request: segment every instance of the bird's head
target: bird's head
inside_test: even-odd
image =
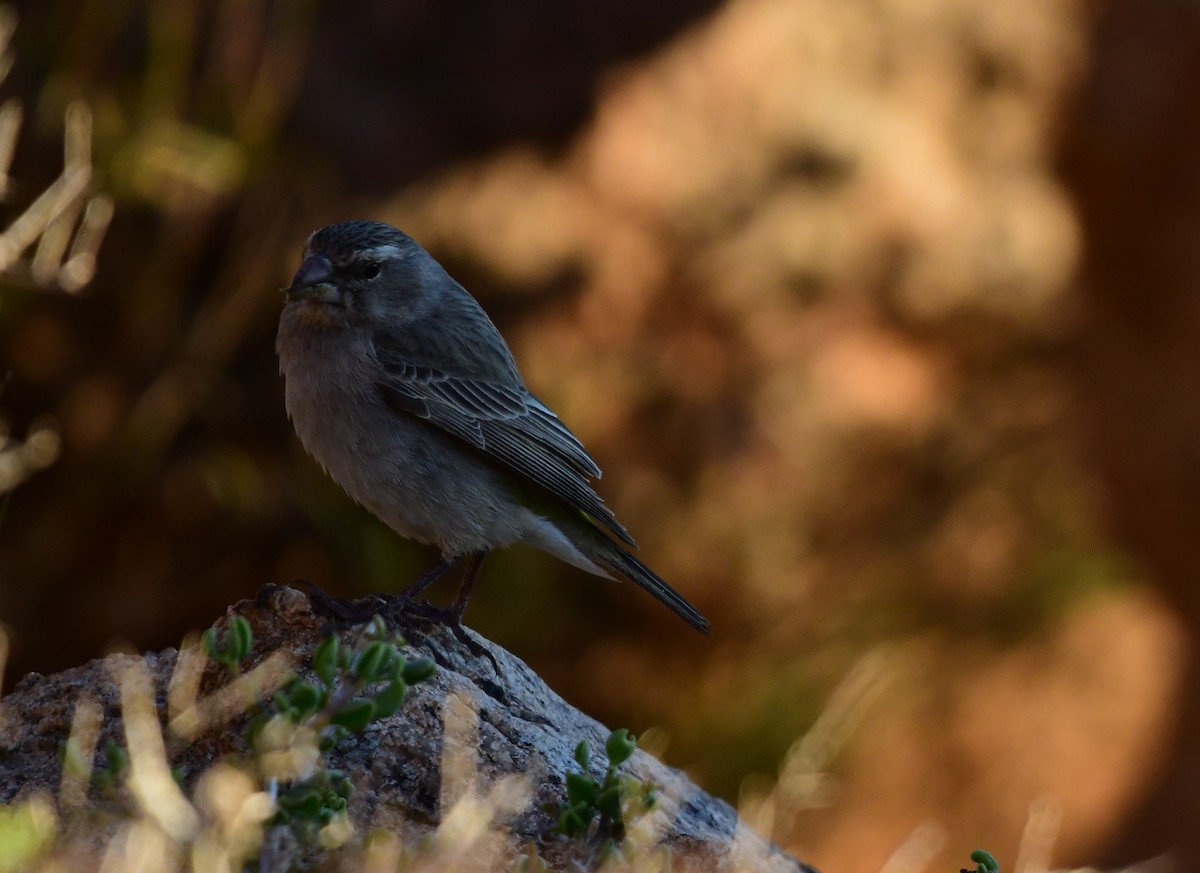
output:
[[[427,282],[423,281],[432,269],[438,269],[436,262],[411,237],[382,222],[355,220],[329,225],[313,233],[307,241],[302,262],[286,291],[289,306],[302,305],[312,318],[325,322],[358,323],[411,317],[419,309]]]

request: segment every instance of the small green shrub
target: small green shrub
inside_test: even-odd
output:
[[[654,809],[657,803],[657,786],[619,771],[636,749],[636,737],[624,728],[612,731],[605,744],[608,763],[601,780],[591,776],[591,746],[586,740],[579,742],[574,755],[579,771],[566,773],[567,803],[547,806],[547,811],[556,818],[555,830],[569,837],[574,837],[588,832],[595,822],[598,838],[619,842],[624,836],[626,823]]]

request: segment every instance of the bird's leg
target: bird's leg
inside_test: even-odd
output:
[[[479,551],[450,560],[446,570],[465,558],[467,563],[458,594],[450,607],[443,609],[423,603],[412,611],[424,618],[445,625],[455,636],[475,656],[485,656],[491,661],[497,673],[501,672],[498,664],[490,652],[467,634],[460,622],[487,551]],[[413,585],[413,589],[419,590],[429,584],[424,577]]]
[[[398,597],[406,602],[411,600],[430,586],[462,561],[464,556],[445,557],[427,571],[403,592]]]
[[[452,625],[459,626],[475,581],[484,559],[488,554],[485,550],[471,554],[457,595],[450,608],[450,618]]]
[[[459,556],[444,557],[402,592],[388,599],[387,612],[390,616],[397,616],[410,606],[414,598],[455,567],[463,560],[464,556]]]
[[[472,589],[487,552],[482,550],[471,554],[457,595],[449,610],[447,624],[458,640],[464,644],[471,653],[477,657],[482,655],[488,658],[497,674],[501,674],[500,668],[493,654],[466,633],[461,623],[461,619],[464,612]]]

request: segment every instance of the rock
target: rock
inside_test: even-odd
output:
[[[347,772],[355,785],[348,815],[358,836],[389,834],[368,840],[374,851],[427,860],[438,869],[508,869],[532,844],[551,870],[585,870],[599,864],[600,840],[552,835],[553,818],[543,807],[565,801],[565,773],[576,769],[574,749],[585,738],[595,751],[592,770],[599,777],[608,729],[564,702],[519,658],[467,631],[486,654],[480,657],[442,625],[415,626],[404,633],[417,653],[431,655],[439,666],[430,679],[413,686],[407,702],[394,714],[345,739],[327,754],[323,765]],[[27,675],[0,704],[0,804],[52,795],[61,820],[84,806],[118,812],[88,836],[95,849],[120,832],[120,818],[150,817],[181,845],[190,843],[222,813],[203,782],[221,761],[247,761],[250,755],[242,732],[255,685],[260,699],[268,698],[294,669],[307,670],[326,623],[303,592],[267,585],[254,602],[239,602],[217,626],[222,632],[233,615],[243,616],[253,629],[254,647],[239,678],[199,655],[195,646],[141,656],[115,655],[51,676]],[[639,749],[622,771],[659,786],[657,808],[631,827],[624,844],[626,856],[669,851],[673,870],[810,871],[808,867],[746,829],[731,806],[704,793],[682,774]],[[70,735],[96,771],[105,767],[104,743],[111,738],[132,751],[126,790],[104,794],[77,767],[64,770],[61,751]],[[265,869],[328,863],[337,852],[303,851],[283,828],[274,828],[262,851]],[[338,632],[344,642],[352,642],[357,628]],[[350,841],[343,852],[361,851],[362,841]],[[166,774],[178,773],[181,793]]]

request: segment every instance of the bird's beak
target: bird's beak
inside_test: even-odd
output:
[[[334,268],[329,259],[322,255],[312,254],[305,257],[293,278],[289,287],[284,289],[289,298],[295,300],[306,299],[324,303],[339,304],[342,297],[338,288],[333,282]]]

